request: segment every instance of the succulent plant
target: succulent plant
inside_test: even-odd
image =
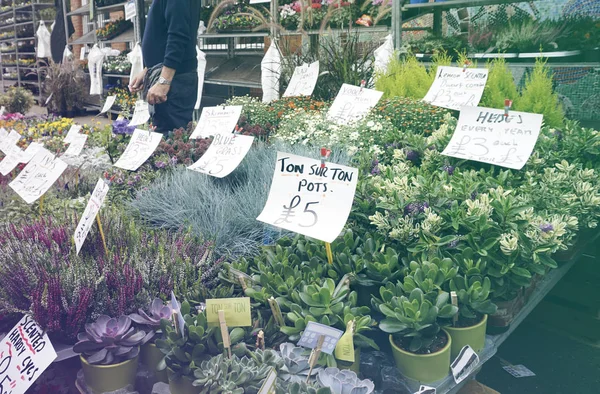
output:
[[[489,298],[491,286],[491,282],[488,277],[484,277],[482,284],[476,277],[468,278],[458,275],[450,281],[450,290],[456,292],[458,300],[459,310],[459,317],[463,317],[469,319],[477,319],[482,317],[482,315],[496,313],[497,307]]]
[[[447,285],[449,281],[457,275],[458,269],[453,263],[451,259],[447,258],[441,259],[436,257],[428,261],[423,261],[420,263],[413,261],[409,264],[410,273],[406,275],[402,282],[402,287],[405,294],[410,294],[416,288],[421,289],[430,302],[435,303],[437,296],[441,290],[447,290]]]
[[[124,315],[116,319],[102,314],[94,323],[86,324],[85,332],[78,334],[78,341],[73,348],[74,352],[83,355],[89,364],[100,365],[108,365],[115,364],[135,358],[139,353],[139,346],[145,335],[144,331],[139,331],[133,326],[130,318]]]
[[[314,384],[307,383],[305,381],[299,382],[292,382],[278,381],[276,389],[276,394],[332,394],[331,388],[325,387],[319,387],[319,385],[316,381]]]
[[[332,394],[371,394],[374,390],[374,383],[369,379],[361,380],[359,379],[355,372],[348,370],[340,370],[336,368],[327,368],[320,370],[317,376],[317,380],[322,386],[330,389]]]
[[[291,343],[284,343],[280,345],[280,350],[281,356],[284,362],[284,366],[279,370],[279,377],[286,382],[296,382],[298,383],[305,382],[309,374],[310,368],[308,357],[308,351],[304,348],[298,347]],[[310,377],[317,374],[322,369],[319,367],[314,367]]]
[[[174,309],[168,304],[164,304],[162,300],[158,298],[155,298],[150,306],[149,314],[140,308],[138,314],[134,313],[130,314],[129,316],[132,321],[142,326],[145,332],[146,330],[146,335],[142,341],[142,345],[153,339],[160,330],[159,329],[162,319],[170,320]]]

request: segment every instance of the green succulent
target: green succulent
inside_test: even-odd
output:
[[[424,261],[420,263],[414,261],[409,264],[411,272],[404,277],[402,286],[404,294],[410,294],[414,289],[418,288],[422,290],[430,301],[434,303],[440,291],[444,290],[448,281],[455,277],[458,273],[458,269],[450,258],[441,259],[436,257],[428,261]]]
[[[303,381],[299,382],[288,382],[278,381],[278,384],[276,388],[276,394],[332,394],[331,389],[327,387],[316,387],[307,383]],[[317,386],[319,384],[315,383]]]
[[[459,306],[459,316],[470,319],[480,318],[482,315],[496,313],[497,307],[489,298],[491,287],[491,282],[489,278],[485,277],[482,284],[475,276],[468,279],[464,276],[457,276],[450,281],[450,290],[456,292]]]

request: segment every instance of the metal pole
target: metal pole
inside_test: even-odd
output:
[[[392,2],[392,28],[393,40],[395,49],[399,49],[402,44],[402,6],[403,0],[396,0]]]
[[[62,6],[64,18],[65,40],[66,40],[65,47],[68,47],[69,43],[69,37],[68,20],[69,16],[67,16],[67,8],[66,4],[67,0],[61,0],[62,2]]]
[[[145,5],[144,0],[136,0],[136,7],[137,11],[134,23],[135,35],[136,35],[135,39],[137,42],[141,42],[143,37],[145,26]]]

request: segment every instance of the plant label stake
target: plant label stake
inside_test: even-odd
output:
[[[463,72],[466,72],[466,70],[471,64],[472,63],[468,60],[466,60],[463,66]]]
[[[240,276],[239,274],[238,279],[241,285],[244,292],[247,290],[247,286],[245,282],[244,278],[241,274]]]
[[[223,346],[227,349],[228,357],[229,358],[233,357],[232,356],[231,351],[231,347],[229,334],[225,318],[225,313],[222,309],[218,311],[219,324],[221,333],[223,340]]]
[[[452,374],[456,383],[458,384],[464,380],[476,369],[479,364],[479,357],[475,351],[468,345],[465,345],[461,350],[456,358],[451,364],[451,368]]]
[[[256,348],[259,349],[264,350],[265,348],[264,330],[260,330],[258,334],[257,333]]]
[[[39,209],[39,213],[41,217],[43,214],[43,206],[45,195],[45,194],[40,197]]]
[[[331,243],[327,242],[325,242],[325,245],[327,256],[328,261],[331,266],[333,263],[333,258],[331,246]]]
[[[309,359],[309,365],[310,367],[306,382],[307,383],[308,383],[312,374],[312,372],[318,361],[322,348],[325,339],[325,335],[320,335],[317,341],[316,347],[312,349]]]
[[[277,301],[274,297],[271,296],[268,300],[275,322],[281,327],[286,327],[281,310]]]
[[[504,111],[505,109],[504,116],[506,118],[508,118],[509,114],[509,110],[511,109],[513,102],[513,101],[509,99],[505,99],[504,104]]]
[[[108,251],[105,237],[100,219],[99,213],[97,214],[96,215],[96,219],[100,235],[102,240],[105,253],[105,256],[108,256]]]
[[[321,168],[325,168],[325,162],[328,158],[329,159],[331,152],[332,151],[324,147],[323,146],[320,150],[321,162]]]
[[[458,307],[458,302],[457,295],[455,291],[451,291],[450,296],[451,294],[451,304],[457,307]],[[458,313],[453,316],[453,326],[455,326],[457,322],[458,318]]]
[[[360,91],[362,94],[362,92],[366,85],[366,80],[361,80],[360,87]]]
[[[258,392],[258,394],[275,394],[277,374],[275,368],[272,368],[270,372],[269,372],[262,385]]]

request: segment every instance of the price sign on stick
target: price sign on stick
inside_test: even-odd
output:
[[[240,297],[238,298],[206,299],[206,303],[207,321],[209,325],[215,326],[219,324],[218,312],[223,310],[228,327],[237,327],[250,326],[252,325],[250,299],[249,297]]]
[[[328,112],[327,118],[339,124],[345,124],[362,119],[379,101],[383,93],[375,90],[360,87],[347,84],[343,84]]]
[[[514,169],[520,169],[525,165],[531,154],[538,138],[543,119],[543,115],[512,111],[506,117],[504,110],[478,107],[462,107],[456,129],[449,143],[442,153],[447,156],[493,164]]]
[[[278,152],[275,171],[268,199],[264,208],[257,220],[327,242],[333,242],[343,229],[351,209],[357,183],[358,169],[327,162],[321,167],[321,161],[291,154]]]
[[[19,196],[30,205],[43,195],[51,187],[67,168],[68,164],[55,157],[45,149],[41,149],[21,172],[18,177],[13,180],[9,185]]]
[[[223,134],[231,134],[235,128],[239,119],[243,106],[218,106],[216,107],[204,107],[201,114],[199,121],[190,138],[190,139],[207,138],[214,135]]]
[[[322,324],[310,321],[306,327],[301,338],[297,344],[299,346],[315,349],[320,336],[325,336],[321,350],[322,351],[328,354],[333,354],[337,344],[343,333],[341,330]]]
[[[109,185],[104,180],[99,179],[93,191],[90,199],[78,224],[74,234],[74,240],[76,247],[76,253],[78,254],[90,230],[96,216],[99,212],[109,190]]]
[[[248,152],[254,140],[253,136],[233,135],[235,134],[226,135],[216,134],[210,146],[202,157],[188,169],[216,177],[222,178],[228,175],[237,168]]]
[[[67,150],[64,152],[63,156],[79,156],[84,147],[87,140],[88,136],[84,134],[78,134],[77,136],[72,139]]]
[[[7,132],[5,128],[0,128],[0,147],[3,143],[3,141],[7,136],[8,138],[9,133]]]
[[[468,106],[476,107],[481,99],[486,83],[488,76],[488,69],[466,68],[439,66],[437,72],[435,80],[423,100],[433,105],[459,111],[461,107]]]
[[[0,141],[0,149],[3,153],[8,154],[12,151],[19,140],[20,140],[21,136],[17,131],[13,130],[11,130],[11,132],[2,139]]]
[[[465,379],[478,367],[479,363],[479,357],[469,345],[462,348],[459,354],[456,358],[451,365],[451,369],[454,379],[457,384],[461,382]]]
[[[163,134],[136,129],[133,134],[131,139],[127,147],[122,155],[114,166],[131,171],[135,171],[151,156],[158,146],[162,138]]]
[[[82,127],[79,125],[72,125],[63,141],[64,144],[70,143],[78,136],[80,131]]]
[[[134,112],[132,118],[129,123],[129,126],[135,126],[145,124],[150,118],[148,103],[142,100],[138,100],[135,105]]]
[[[0,174],[5,176],[13,170],[20,163],[28,163],[33,157],[43,146],[40,144],[32,142],[25,151],[23,151],[15,145],[12,151],[8,154],[5,157],[0,163]]]
[[[100,114],[106,113],[114,105],[116,98],[115,94],[107,97]]]
[[[309,65],[307,64],[296,67],[288,86],[283,96],[283,97],[306,96],[311,96],[317,83],[319,75],[319,62],[317,61]]]
[[[56,359],[57,355],[48,337],[31,316],[25,315],[17,324],[0,342],[0,394],[24,394],[50,364]]]

